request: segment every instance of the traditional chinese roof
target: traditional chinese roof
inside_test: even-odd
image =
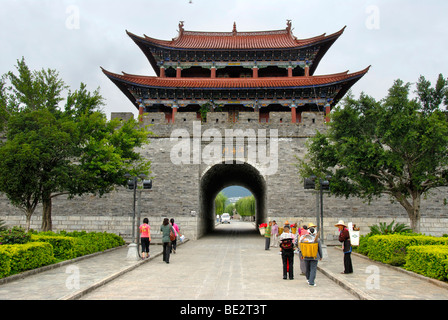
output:
[[[151,76],[143,76],[124,73],[122,75],[113,73],[103,69],[102,70],[109,78],[119,80],[131,84],[149,87],[166,88],[212,89],[227,88],[278,88],[299,87],[316,86],[335,83],[362,76],[371,68],[369,67],[361,71],[354,73],[343,72],[335,74],[305,77],[274,77],[252,78],[163,78]]]
[[[313,75],[321,59],[332,45],[345,30],[345,26],[339,31],[329,35],[323,34],[315,37],[304,39],[299,39],[294,36],[292,32],[291,23],[288,21],[286,29],[266,31],[238,32],[235,24],[232,32],[214,32],[188,31],[183,29],[183,21],[179,25],[179,35],[171,40],[161,40],[146,36],[138,36],[128,31],[126,31],[131,38],[141,49],[148,59],[157,75],[160,75],[160,65],[164,63],[164,58],[154,55],[154,50],[183,51],[263,51],[290,50],[316,50],[315,55],[307,61],[310,65],[310,75]]]
[[[135,41],[143,41],[151,43],[158,46],[175,49],[196,49],[241,50],[268,49],[280,49],[304,47],[323,42],[334,41],[343,33],[345,27],[339,31],[330,35],[323,34],[312,38],[304,39],[297,39],[288,28],[280,30],[249,32],[215,32],[185,31],[181,30],[178,37],[171,40],[162,40],[149,37],[145,35],[141,37],[127,31],[127,34]]]
[[[255,78],[163,78],[151,76],[143,76],[124,73],[121,75],[110,72],[102,68],[103,73],[106,75],[120,88],[136,107],[138,107],[136,99],[129,90],[127,86],[133,86],[149,88],[174,89],[209,90],[230,89],[279,89],[316,87],[329,86],[343,83],[342,89],[332,103],[333,106],[347,92],[349,88],[365,74],[369,71],[370,66],[365,69],[358,72],[352,73],[344,72],[335,74],[327,75],[303,77],[277,77]]]

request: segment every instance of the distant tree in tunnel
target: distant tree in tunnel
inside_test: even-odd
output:
[[[216,196],[215,201],[215,214],[219,215],[223,215],[221,214],[224,213],[225,205],[228,198],[224,195],[225,194],[221,192]]]
[[[235,204],[233,203],[228,204],[225,208],[224,211],[224,212],[228,213],[232,216],[233,215],[233,211],[235,208]]]
[[[255,211],[256,207],[255,202],[255,198],[252,194],[252,196],[245,197],[241,199],[240,199],[235,203],[235,207],[238,214],[242,216],[251,216],[255,215]]]

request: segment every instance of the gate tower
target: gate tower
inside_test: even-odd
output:
[[[331,109],[362,76],[366,74],[369,68],[353,73],[344,72],[327,75],[314,75],[319,63],[328,50],[344,31],[345,27],[330,35],[323,34],[309,39],[299,39],[293,35],[291,21],[287,20],[286,29],[268,31],[238,32],[235,22],[231,32],[204,32],[184,30],[183,20],[179,24],[178,36],[170,40],[162,40],[146,36],[139,36],[127,31],[127,35],[135,42],[144,53],[157,76],[132,75],[127,73],[115,74],[102,68],[103,72],[126,96],[139,112],[139,118],[142,124],[152,124],[151,131],[155,133],[149,146],[141,151],[152,160],[152,170],[155,177],[151,196],[143,210],[144,214],[183,218],[195,239],[214,228],[214,198],[220,190],[231,185],[241,185],[251,190],[257,200],[256,223],[265,222],[268,217],[280,219],[284,217],[314,217],[314,197],[305,194],[294,166],[295,155],[304,156],[306,139],[315,134],[315,129],[324,130]],[[239,148],[230,149],[222,143],[222,155],[210,162],[205,161],[204,154],[211,139],[202,139],[212,132],[215,139],[225,137],[230,130],[243,132],[243,141]],[[255,138],[258,144],[268,141],[265,149],[257,148],[258,156],[262,150],[277,157],[276,170],[270,174],[266,174],[266,164],[250,158],[250,138]],[[173,150],[179,147],[179,137],[189,140],[180,150],[187,159],[181,160],[181,165],[173,163]],[[228,160],[225,156],[228,152],[241,158]],[[195,162],[195,145],[202,154]],[[113,114],[112,117],[126,117],[126,114]]]

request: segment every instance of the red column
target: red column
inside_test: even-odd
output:
[[[217,68],[213,67],[211,69],[211,78],[216,78],[216,69]]]
[[[139,114],[138,119],[139,117],[139,122],[143,122],[143,119],[144,107],[145,106],[141,105],[139,107]]]
[[[175,122],[175,116],[177,112],[177,107],[172,107],[172,120],[171,118],[173,125]]]
[[[292,77],[292,68],[290,65],[288,68],[288,77]]]
[[[326,120],[325,120],[327,123],[330,122],[330,116],[331,108],[329,104],[328,103],[325,107],[326,116]]]
[[[309,66],[307,66],[309,65],[305,66],[305,76],[308,77],[309,77]]]
[[[165,78],[165,69],[162,65],[160,68],[160,76],[161,78]]]
[[[296,123],[296,107],[294,106],[295,107],[291,107],[291,117],[292,121],[290,122],[295,123]]]
[[[177,67],[176,72],[176,76],[177,78],[181,78],[181,73],[182,69],[179,67]]]
[[[253,78],[258,78],[258,66],[257,68],[256,66],[252,68],[253,72]]]

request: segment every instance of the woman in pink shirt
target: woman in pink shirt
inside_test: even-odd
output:
[[[180,231],[178,226],[175,222],[174,224],[174,218],[171,218],[170,221],[171,225],[172,223],[173,228],[175,231],[176,235],[176,239],[171,242],[172,244],[172,251],[174,254],[176,253],[177,239],[180,235]]]
[[[149,247],[151,239],[150,234],[150,227],[148,218],[144,218],[143,223],[139,228],[140,229],[141,237],[142,257],[142,259],[149,258]]]

